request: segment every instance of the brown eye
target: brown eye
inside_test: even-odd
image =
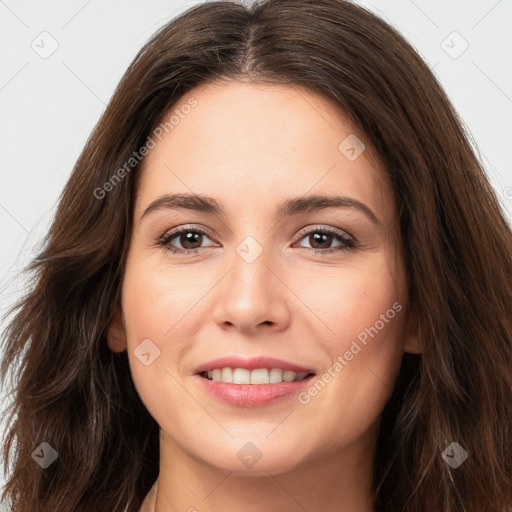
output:
[[[197,248],[195,245],[199,244],[199,248],[201,245],[203,234],[198,232],[193,232],[189,231],[182,233],[178,234],[176,238],[177,238],[181,245],[185,249],[193,249]]]
[[[331,234],[320,233],[316,232],[317,233],[310,234],[308,240],[313,248],[318,249],[325,249],[329,248],[334,238]],[[327,245],[327,247],[323,246]]]
[[[165,234],[156,244],[163,247],[174,253],[194,253],[203,247],[210,247],[208,246],[202,246],[203,241],[210,238],[208,234],[201,229],[186,227],[179,227]]]
[[[316,253],[330,253],[355,248],[355,240],[342,231],[332,228],[323,227],[321,228],[310,229],[308,232],[302,233],[301,240],[305,240],[310,244],[310,248]],[[339,242],[333,247],[332,245],[335,241]],[[308,248],[301,244],[300,244],[300,247]]]
[[[316,254],[323,254],[352,249],[356,249],[356,243],[355,239],[344,232],[335,228],[325,227],[312,229],[303,233],[299,240],[307,240],[311,247],[306,247],[300,243],[299,247],[311,249]],[[211,235],[202,229],[184,226],[176,228],[165,234],[156,244],[174,253],[196,253],[201,249],[208,247],[212,247],[213,245],[202,246],[205,239],[211,239]]]

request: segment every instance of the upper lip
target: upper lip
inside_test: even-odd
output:
[[[294,363],[285,360],[264,356],[260,356],[248,358],[244,358],[237,356],[227,356],[208,361],[196,368],[196,373],[199,373],[227,367],[236,368],[242,368],[252,370],[262,368],[277,368],[298,373],[314,373],[314,370],[306,368]]]

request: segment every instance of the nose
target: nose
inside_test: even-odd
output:
[[[291,293],[287,287],[278,262],[271,256],[270,251],[263,251],[254,261],[246,260],[235,251],[230,267],[218,286],[215,295],[214,322],[223,329],[235,329],[248,334],[262,332],[275,332],[285,329],[290,321],[290,310],[287,302]]]

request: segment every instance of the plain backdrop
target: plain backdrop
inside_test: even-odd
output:
[[[50,0],[43,2],[31,0],[0,1],[0,201],[0,316],[27,285],[19,276],[19,272],[33,256],[55,210],[57,201],[88,136],[97,122],[122,75],[138,50],[157,29],[183,10],[200,2],[192,1]],[[373,0],[356,2],[374,11],[398,29],[420,53],[434,71],[476,141],[480,157],[510,219],[512,207],[512,59],[512,0]],[[0,396],[2,411],[6,404],[4,392]],[[5,482],[0,473],[0,487]]]

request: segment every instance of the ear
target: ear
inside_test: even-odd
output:
[[[404,352],[406,352],[416,354],[421,354],[423,351],[423,347],[421,342],[418,336],[414,335],[415,336],[411,336],[407,337],[404,346]]]
[[[408,353],[417,354],[421,354],[423,351],[423,345],[419,335],[419,329],[418,322],[414,319],[411,323],[409,331],[405,337],[403,350]]]
[[[109,325],[107,337],[108,343],[109,348],[114,352],[122,352],[127,349],[126,331],[124,326],[122,310],[118,307]]]

